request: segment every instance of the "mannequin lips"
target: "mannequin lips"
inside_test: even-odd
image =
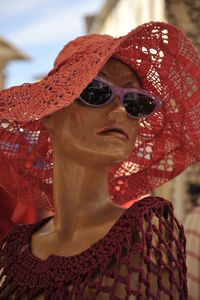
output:
[[[107,128],[103,128],[100,132],[97,133],[101,135],[116,136],[117,138],[117,136],[124,139],[124,137],[127,141],[129,138],[128,133],[123,129],[122,128],[114,127],[105,127]]]

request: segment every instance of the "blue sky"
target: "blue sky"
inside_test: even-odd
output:
[[[22,84],[22,83],[34,81],[36,77],[46,74],[52,68],[53,62],[57,54],[68,41],[86,33],[86,28],[84,16],[97,13],[101,9],[105,2],[105,0],[0,0],[0,36],[9,41],[31,58],[29,61],[21,61],[11,62],[6,69],[7,80],[6,83],[6,87]]]

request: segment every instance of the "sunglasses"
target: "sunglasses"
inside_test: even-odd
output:
[[[148,117],[159,108],[162,104],[162,100],[148,92],[147,90],[138,88],[121,88],[116,86],[103,77],[101,76],[96,76],[92,81],[83,91],[80,96],[78,100],[79,103],[82,103],[91,107],[102,107],[106,105],[111,102],[116,95],[119,97],[120,101],[125,108],[126,112],[130,117],[135,118],[144,118]]]

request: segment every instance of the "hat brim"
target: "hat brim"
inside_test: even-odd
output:
[[[56,60],[56,64],[52,71],[39,82],[14,87],[0,92],[0,168],[0,183],[12,196],[21,201],[47,207],[53,210],[53,199],[52,184],[53,170],[52,149],[47,132],[40,119],[70,105],[74,100],[78,98],[82,91],[97,74],[111,56],[118,58],[136,71],[142,82],[143,88],[145,88],[163,100],[163,106],[154,114],[147,119],[141,120],[135,147],[127,161],[122,162],[110,169],[109,178],[109,189],[112,200],[119,204],[125,203],[136,197],[149,193],[155,188],[174,177],[190,165],[199,162],[200,136],[200,92],[199,88],[200,68],[200,58],[194,47],[182,32],[175,27],[166,23],[152,22],[138,27],[125,36],[116,39],[106,35],[91,35],[79,38],[65,46]]]

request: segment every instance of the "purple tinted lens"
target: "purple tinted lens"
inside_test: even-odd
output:
[[[128,114],[131,116],[138,118],[144,117],[149,115],[155,110],[156,106],[156,101],[151,97],[136,91],[134,92],[135,91],[128,93],[123,96],[123,104]],[[96,107],[105,105],[108,102],[112,95],[112,87],[108,86],[108,84],[97,79],[94,79],[83,91],[80,97],[84,102],[90,104],[88,105]]]
[[[150,115],[155,109],[156,107],[156,103],[154,99],[142,94],[138,93],[129,93],[125,95],[124,94],[123,103],[124,105],[126,110],[128,113],[129,114],[135,117],[142,117]]]
[[[102,105],[106,103],[110,98],[112,94],[112,91],[110,87],[104,83],[100,81],[94,79],[87,87],[87,88],[83,90],[82,94],[80,95],[83,100],[89,104],[96,106]]]

